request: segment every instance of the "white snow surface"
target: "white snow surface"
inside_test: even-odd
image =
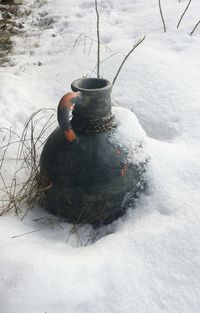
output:
[[[147,171],[148,189],[139,197],[134,210],[130,208],[125,216],[97,231],[91,239],[92,227],[81,227],[69,237],[72,225],[61,222],[53,229],[33,220],[50,215],[41,208],[35,208],[29,212],[22,221],[11,213],[0,218],[0,313],[92,313],[96,312],[107,313],[198,313],[200,309],[200,208],[200,126],[200,26],[191,37],[189,34],[199,19],[200,5],[199,0],[193,0],[178,30],[176,25],[188,1],[168,0],[161,2],[168,32],[163,32],[157,1],[151,0],[101,0],[99,4],[101,32],[101,41],[107,46],[102,48],[102,60],[114,54],[102,63],[101,75],[105,78],[112,80],[123,57],[131,48],[134,42],[146,35],[146,39],[134,52],[125,64],[115,84],[112,94],[113,101],[116,106],[120,105],[126,109],[115,109],[119,114],[119,123],[126,123],[126,129],[122,126],[121,131],[127,133],[130,141],[125,143],[129,146],[140,138],[149,157],[149,165]],[[48,0],[41,6],[38,1],[27,1],[26,6],[38,5],[25,20],[26,35],[14,38],[16,43],[12,58],[13,66],[0,69],[0,98],[1,106],[0,127],[10,127],[20,134],[27,119],[34,111],[44,107],[56,108],[58,102],[62,95],[70,90],[70,82],[85,75],[95,76],[96,52],[96,43],[89,38],[96,38],[94,3],[89,0]],[[87,34],[87,39],[83,35],[75,48],[74,43],[80,33]],[[9,162],[7,167],[8,177],[15,163]],[[130,130],[130,119],[134,124],[135,138]],[[128,119],[126,108],[133,112]]]
[[[110,136],[109,141],[116,146],[123,149],[127,154],[127,159],[128,163],[133,163],[135,164],[144,163],[148,160],[148,156],[145,152],[144,146],[146,142],[146,135],[144,131],[139,123],[137,118],[133,112],[128,109],[121,107],[113,107],[112,111],[115,117],[114,122],[115,126],[113,131],[112,131]]]

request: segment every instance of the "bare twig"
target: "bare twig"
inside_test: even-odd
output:
[[[190,34],[190,35],[194,35],[193,34],[198,26],[200,25],[200,19],[195,26]]]
[[[189,0],[189,1],[184,11],[181,16],[179,21],[177,25],[177,30],[178,28],[179,27],[182,20],[190,5],[192,0]]]
[[[110,55],[104,59],[100,61],[100,65],[105,62],[109,59],[116,55],[121,54],[124,58],[125,56],[122,52],[118,51],[116,52],[115,52]],[[90,67],[90,71],[96,74],[96,69],[97,65],[95,65],[94,68],[91,69]]]
[[[90,55],[93,44],[95,41],[98,45],[98,40],[95,39],[84,33],[80,33],[74,42],[73,46],[72,47],[69,52],[69,54],[75,53],[76,51],[79,47],[82,41],[85,46],[84,52],[86,52],[86,40],[90,41],[88,51],[88,55]],[[109,46],[105,44],[100,42],[100,51],[102,46],[103,48],[104,46],[106,53],[109,52],[111,52],[112,54],[113,51]]]
[[[113,86],[115,82],[124,64],[133,51],[145,40],[146,36],[143,37],[143,38],[139,40],[136,44],[134,44],[133,48],[130,50],[123,60],[113,80],[112,84]]]
[[[95,7],[97,22],[96,28],[97,32],[97,78],[101,77],[100,76],[100,36],[99,21],[98,3],[98,0],[95,0]]]
[[[116,52],[115,52],[110,55],[104,59],[100,62],[101,64],[114,56],[120,54],[125,57],[125,56],[122,52],[118,51]]]
[[[73,46],[70,51],[71,54],[73,52],[74,53],[78,47],[80,42],[81,38],[83,35],[84,34],[80,33],[74,42]]]
[[[88,57],[90,55],[93,43],[93,41],[91,41],[90,46],[88,52]]]
[[[164,32],[166,32],[166,24],[165,23],[163,14],[161,4],[161,0],[158,0],[159,5],[159,9],[162,21],[163,25]]]

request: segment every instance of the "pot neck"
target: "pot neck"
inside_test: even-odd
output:
[[[71,87],[74,92],[78,92],[78,96],[76,100],[74,109],[74,113],[81,117],[86,118],[91,118],[96,119],[100,118],[105,117],[111,113],[111,84],[108,80],[97,78],[85,78],[77,80],[72,83]]]

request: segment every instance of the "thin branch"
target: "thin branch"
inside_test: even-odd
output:
[[[101,77],[100,76],[100,37],[99,22],[99,18],[98,5],[97,0],[95,0],[95,7],[97,22],[96,28],[97,32],[97,78]]]
[[[177,25],[177,30],[178,28],[179,27],[182,20],[190,5],[192,0],[189,0],[189,1],[182,15],[181,16],[181,17]]]
[[[84,33],[80,33],[74,42],[73,46],[72,47],[69,52],[69,54],[75,53],[78,48],[79,48],[81,41],[85,41],[85,46],[86,44],[86,40],[89,40],[90,42],[90,46],[88,50],[88,55],[90,55],[91,49],[94,42],[97,42],[98,44],[98,40],[95,39],[91,37]],[[106,52],[113,52],[113,51],[109,46],[105,44],[100,42],[100,51],[102,46],[103,47],[104,47]]]
[[[158,0],[159,5],[159,9],[162,21],[163,25],[164,32],[166,32],[166,24],[165,23],[163,14],[161,4],[161,0]]]
[[[199,20],[190,34],[190,35],[194,35],[193,34],[198,26],[199,26],[200,22],[200,20]]]
[[[132,52],[145,40],[146,36],[143,37],[143,38],[138,41],[128,53],[123,60],[113,80],[112,84],[113,86],[115,82],[124,64]]]
[[[125,56],[122,52],[118,51],[116,52],[115,52],[110,55],[104,59],[100,61],[100,65],[109,59],[118,54],[121,54],[124,58]],[[97,65],[95,65],[94,68],[91,69],[90,67],[90,71],[96,74],[96,70],[95,72]]]
[[[91,41],[90,46],[88,52],[88,57],[90,55],[93,43],[93,41]]]
[[[125,57],[125,56],[122,52],[118,51],[116,52],[115,52],[104,59],[100,62],[101,64],[114,56],[118,54],[120,54]]]

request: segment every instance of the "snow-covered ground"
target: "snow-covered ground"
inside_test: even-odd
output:
[[[86,243],[92,229],[81,228],[66,241],[73,225],[62,223],[52,229],[33,220],[50,215],[39,208],[35,208],[27,214],[23,221],[11,214],[0,218],[0,313],[95,313],[158,313],[162,312],[179,313],[199,313],[200,307],[200,167],[200,26],[192,36],[188,35],[200,18],[200,0],[193,0],[178,30],[176,25],[188,2],[184,0],[164,0],[162,6],[168,32],[164,34],[157,1],[153,0],[101,0],[99,4],[101,22],[101,42],[107,46],[102,46],[102,60],[114,54],[102,63],[101,75],[105,78],[112,80],[123,57],[131,48],[134,42],[146,35],[146,39],[134,52],[126,63],[117,80],[113,90],[113,100],[115,104],[128,108],[134,112],[145,133],[145,150],[150,158],[147,174],[148,188],[138,201],[135,209],[129,209],[126,215],[111,225],[99,230],[93,243],[90,239],[88,246],[81,246],[80,242]],[[94,3],[89,0],[48,0],[40,7],[40,1],[35,1],[35,7],[29,16],[24,19],[26,31],[23,36],[17,37],[12,59],[13,67],[0,68],[0,100],[1,106],[0,127],[11,127],[19,133],[23,128],[27,119],[35,110],[45,107],[55,108],[61,96],[69,90],[72,81],[85,75],[95,76],[96,52],[96,43],[91,40],[96,38]],[[76,40],[80,33],[86,34],[80,37],[76,46]],[[28,1],[26,5],[30,6],[34,1]]]

